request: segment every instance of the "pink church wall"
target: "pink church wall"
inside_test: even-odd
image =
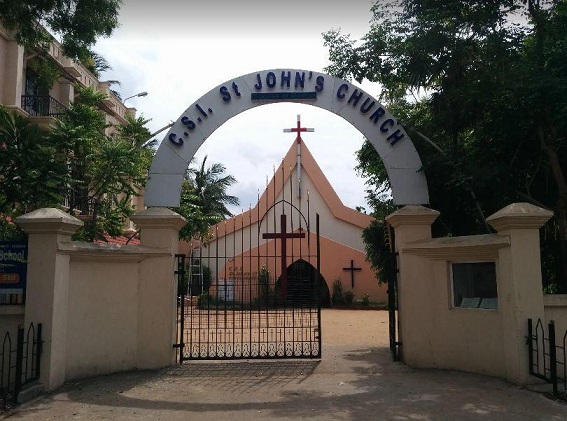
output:
[[[372,302],[387,303],[387,286],[379,284],[369,263],[365,261],[364,245],[361,238],[363,229],[372,221],[371,217],[348,207],[344,206],[306,146],[303,142],[301,165],[303,169],[302,181],[305,194],[299,199],[298,208],[305,210],[310,208],[312,213],[321,213],[321,274],[327,283],[328,291],[332,296],[334,280],[340,279],[344,292],[353,291],[356,300],[362,299],[366,293]],[[205,254],[209,253],[217,247],[221,256],[228,253],[236,255],[233,262],[223,262],[214,272],[217,279],[230,279],[238,282],[238,286],[234,288],[235,300],[246,301],[257,298],[257,290],[258,268],[265,264],[272,277],[278,278],[282,272],[280,258],[272,258],[262,261],[249,256],[268,255],[280,255],[280,240],[269,241],[257,246],[258,222],[264,220],[263,224],[274,225],[272,231],[279,229],[279,208],[271,208],[273,204],[285,199],[295,202],[297,190],[295,172],[297,167],[295,142],[290,149],[254,208],[220,223],[213,227],[214,239]],[[287,242],[287,266],[291,265],[298,257],[299,253],[294,253],[293,248],[307,250],[307,239],[302,240],[294,239]],[[287,232],[298,225],[298,220],[290,224],[296,217],[289,211]],[[354,288],[352,284],[351,272],[343,269],[350,266],[352,259],[359,271],[354,272]],[[186,243],[180,243],[180,252],[188,253],[191,247]],[[311,233],[312,254],[315,255],[315,235]],[[316,267],[315,257],[309,263]]]
[[[332,296],[334,280],[340,279],[344,291],[353,291],[355,299],[361,299],[365,294],[369,295],[370,301],[383,303],[387,303],[387,286],[379,284],[368,262],[366,262],[364,253],[326,238],[320,237],[321,251],[321,274],[326,282],[329,292]],[[219,262],[218,275],[214,274],[211,294],[218,294],[215,279],[223,281],[227,279],[235,282],[234,293],[234,300],[244,302],[258,298],[258,270],[265,265],[269,272],[273,283],[281,274],[281,249],[279,241],[268,241],[258,247],[254,247],[230,259]],[[316,267],[315,249],[316,235],[311,232],[311,258],[305,257],[308,246],[307,238],[293,241],[293,248],[288,241],[288,255],[286,262],[288,268],[298,257],[300,248],[302,249],[303,259]],[[354,266],[362,269],[354,273],[354,288],[352,288],[351,273],[343,268],[350,266],[351,258],[354,262]],[[189,253],[190,245],[183,241],[180,246],[180,252]],[[258,259],[257,255],[266,256],[278,256]],[[203,263],[207,264],[206,257]],[[214,273],[216,268],[212,267]]]

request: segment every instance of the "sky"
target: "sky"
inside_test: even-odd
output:
[[[333,28],[358,39],[369,30],[371,0],[289,0],[199,1],[163,0],[159,1],[124,0],[119,17],[120,26],[111,37],[99,40],[94,50],[106,58],[113,69],[104,73],[101,79],[118,80],[122,83],[114,87],[124,98],[146,90],[149,95],[126,100],[126,106],[136,107],[138,113],[151,120],[148,126],[152,133],[178,118],[187,107],[217,85],[241,75],[268,69],[301,69],[322,72],[329,63],[327,48],[323,46],[322,33]],[[295,139],[295,133],[283,133],[283,129],[295,127],[297,115],[301,114],[302,126],[314,128],[314,133],[305,133],[301,136],[345,205],[352,207],[366,205],[364,180],[357,175],[355,153],[363,143],[362,134],[343,119],[327,111],[309,105],[281,103],[262,106],[245,112],[228,121],[211,135],[197,153],[196,158],[199,164],[206,155],[208,162],[221,162],[238,181],[228,192],[240,198],[241,206],[230,208],[234,214],[255,205],[257,194],[261,192]],[[377,84],[363,83],[360,87],[377,98],[380,88]],[[155,137],[162,139],[167,130]]]

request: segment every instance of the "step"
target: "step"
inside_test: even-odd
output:
[[[17,400],[19,405],[32,400],[41,395],[45,393],[45,389],[43,383],[35,382],[25,386],[20,392]]]

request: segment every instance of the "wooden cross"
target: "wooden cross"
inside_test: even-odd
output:
[[[355,267],[354,266],[354,262],[351,258],[350,265],[350,267],[344,267],[343,270],[346,271],[350,271],[351,273],[351,286],[353,290],[354,288],[354,272],[357,271],[361,271],[362,269],[363,268]]]
[[[280,239],[281,243],[281,256],[282,278],[282,282],[281,295],[283,299],[287,296],[287,248],[286,246],[288,238],[305,238],[305,233],[295,233],[286,231],[287,225],[287,219],[285,214],[281,215],[280,223],[281,225],[279,233],[264,233],[262,236],[263,239]]]

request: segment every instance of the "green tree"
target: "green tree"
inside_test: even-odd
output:
[[[153,150],[141,147],[151,134],[144,126],[147,122],[143,117],[126,117],[126,122],[110,129],[111,135],[104,134],[108,129],[103,112],[96,105],[106,97],[90,88],[84,89],[77,87],[80,96],[62,115],[51,132],[45,133],[23,118],[13,114],[4,108],[0,108],[0,148],[3,152],[0,156],[0,211],[11,219],[22,214],[41,207],[59,207],[66,197],[70,213],[80,210],[91,217],[76,237],[90,241],[101,238],[104,232],[114,236],[121,234],[124,222],[134,211],[130,204],[131,197],[139,194],[146,181],[148,168],[151,162]],[[11,235],[9,231],[13,226],[2,217],[5,235]]]
[[[64,192],[61,187],[67,184],[70,180],[67,168],[67,157],[65,152],[67,144],[54,142],[34,124],[30,124],[28,120],[13,113],[4,107],[0,105],[0,214],[8,216],[12,219],[39,207],[56,206],[62,202]],[[21,235],[15,226],[9,222],[4,216],[0,221],[2,238],[17,237]]]
[[[226,206],[239,204],[238,198],[227,194],[226,189],[237,181],[232,175],[225,175],[226,168],[221,163],[214,163],[210,166],[206,166],[207,156],[197,168],[189,167],[182,185],[180,204],[175,210],[189,221],[180,232],[180,238],[187,240],[194,238],[207,239],[210,234],[210,227],[232,215]]]
[[[563,0],[503,0],[496,2],[473,0],[402,0],[394,2],[376,2],[372,9],[373,17],[370,30],[359,43],[335,30],[324,33],[324,44],[329,47],[331,64],[328,70],[337,76],[379,82],[383,87],[382,99],[404,124],[420,153],[429,185],[432,206],[441,211],[441,217],[434,227],[437,233],[458,235],[474,232],[488,232],[485,216],[514,201],[527,201],[556,211],[554,221],[546,226],[544,238],[544,266],[547,283],[562,280],[563,289],[567,288],[567,185],[565,179],[567,168],[565,111],[567,107],[567,48],[567,3]],[[373,176],[374,186],[387,186],[387,178],[376,154],[366,144],[359,153],[360,168]]]
[[[95,43],[98,37],[104,36],[108,37],[118,25],[118,16],[121,0],[52,0],[48,1],[38,0],[0,0],[0,19],[3,26],[10,30],[14,30],[17,42],[31,49],[39,49],[46,50],[51,41],[51,37],[44,28],[45,27],[61,40],[66,56],[76,59],[85,60],[93,56],[90,49]]]
[[[134,212],[129,203],[131,197],[139,194],[140,189],[145,185],[148,167],[151,162],[152,150],[140,147],[151,133],[143,126],[148,122],[142,117],[126,116],[126,123],[113,128],[112,134],[106,135],[107,126],[104,114],[96,105],[105,99],[105,95],[90,88],[77,88],[80,95],[57,122],[50,135],[58,143],[70,145],[69,154],[69,171],[72,181],[68,187],[69,208],[72,213],[75,208],[92,214],[92,218],[79,235],[83,239],[90,241],[101,237],[102,233],[106,232],[113,236],[120,235],[123,223]]]

